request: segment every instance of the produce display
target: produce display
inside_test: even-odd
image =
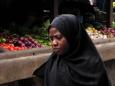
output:
[[[5,32],[0,32],[0,47],[6,50],[11,51],[16,51],[29,49],[34,48],[41,48],[45,47],[50,46],[50,43],[46,34],[46,37],[45,35],[43,36],[39,36],[34,34],[32,36],[32,34],[30,35],[24,35],[22,36],[18,34],[11,33],[7,31],[3,31]],[[111,28],[105,28],[98,30],[93,27],[87,27],[86,30],[88,34],[91,38],[91,39],[95,40],[96,39],[106,39],[115,37],[115,29]],[[46,45],[48,46],[45,46]]]
[[[10,51],[15,51],[28,49],[33,48],[39,48],[44,47],[44,46],[29,35],[21,36],[20,36],[16,34],[12,34],[7,32],[3,32],[1,33],[0,34],[0,47],[4,48]]]
[[[48,34],[47,29],[50,24],[50,20],[48,19],[47,19],[43,21],[42,24],[39,25],[38,23],[34,25],[33,25],[30,27],[27,25],[28,26],[14,22],[12,22],[7,25],[1,25],[0,28],[0,49],[11,51],[26,50],[24,49],[38,48],[49,47],[50,45]]]
[[[98,30],[97,30],[93,27],[87,27],[86,30],[88,34],[91,38],[91,39],[95,39],[93,40],[98,39],[104,39],[111,38],[115,37],[115,29],[111,28],[105,28]]]

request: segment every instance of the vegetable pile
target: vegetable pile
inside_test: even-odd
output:
[[[88,34],[91,38],[95,40],[96,39],[106,39],[115,37],[115,29],[111,28],[105,28],[98,30],[93,27],[87,27],[86,30]]]
[[[33,38],[29,35],[21,36],[16,34],[12,34],[7,32],[1,32],[0,35],[0,47],[4,48],[10,51],[15,51],[28,49],[33,48],[40,48],[45,47],[35,39]]]

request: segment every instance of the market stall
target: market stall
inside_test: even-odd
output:
[[[46,0],[41,0],[39,1],[44,3],[39,5],[40,6],[44,4],[44,8],[40,9],[39,10],[40,7],[37,7],[38,9],[35,9],[35,11],[33,11],[30,9],[26,10],[28,11],[24,13],[27,15],[21,15],[23,14],[17,15],[19,13],[23,13],[27,8],[24,9],[26,2],[23,3],[23,7],[21,9],[23,9],[16,13],[14,11],[14,9],[15,5],[18,9],[18,5],[19,7],[22,1],[18,0],[19,4],[16,6],[17,3],[16,1],[14,4],[13,10],[9,7],[5,9],[6,11],[7,16],[0,17],[0,18],[2,22],[0,25],[0,86],[4,85],[8,86],[7,83],[13,83],[15,84],[11,86],[18,86],[18,81],[25,79],[36,77],[31,74],[36,70],[36,69],[46,61],[47,61],[48,57],[51,53],[52,52],[48,38],[47,32],[46,34],[47,29],[46,29],[49,23],[48,23],[44,25],[42,23],[47,20],[51,20],[54,17],[59,14],[64,13],[70,13],[70,11],[71,9],[71,13],[75,13],[76,11],[77,10],[72,8],[70,9],[66,9],[66,6],[68,6],[71,0],[64,0],[64,2],[58,1],[59,0],[54,0],[54,2],[51,0],[51,3],[47,2],[49,3],[47,4]],[[98,30],[95,28],[91,26],[88,26],[86,29],[87,32],[91,38],[95,45],[98,51],[102,57],[102,61],[107,62],[107,68],[109,72],[110,78],[114,81],[113,75],[114,73],[111,68],[115,69],[115,65],[112,64],[112,68],[110,64],[108,67],[108,62],[112,60],[113,62],[115,58],[115,33],[115,29],[113,28],[109,28],[107,27],[101,28]],[[84,6],[80,5],[77,6],[81,6],[79,10],[83,10],[81,12],[81,14],[84,14],[84,10],[88,5],[89,7],[86,11],[88,11],[90,7],[90,11],[90,12],[94,11],[92,7],[88,4],[84,4]],[[8,14],[9,11],[7,10],[11,10],[12,11],[10,18]],[[74,1],[77,3],[73,5],[80,4],[74,0],[73,0]],[[11,5],[9,2],[9,4],[5,3],[9,6]],[[77,0],[82,2],[84,0]],[[27,5],[30,6],[31,2]],[[72,2],[71,6],[73,6],[72,4],[75,2]],[[14,17],[12,14],[14,13],[15,13]],[[64,4],[66,2],[68,5]],[[45,41],[42,39],[43,37],[45,40]],[[45,4],[46,5],[48,6],[45,7]],[[4,11],[2,14],[4,15]],[[3,8],[4,8],[5,4],[4,7],[2,4]],[[45,34],[45,36],[42,35]],[[59,8],[60,10],[57,9]]]

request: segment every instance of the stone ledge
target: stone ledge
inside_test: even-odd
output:
[[[105,61],[113,59],[115,59],[115,42],[109,42],[111,43],[106,43],[95,45],[98,51],[102,57],[102,60]]]
[[[12,51],[1,53],[0,54],[0,60],[3,59],[8,59],[22,57],[27,56],[31,56],[38,55],[44,53],[50,53],[52,51],[51,48],[33,48],[31,49],[18,51],[16,51],[10,52]]]
[[[4,59],[0,60],[0,84],[11,82],[13,81],[27,78],[32,77],[33,71],[46,61],[48,56],[51,54],[49,53],[44,53],[46,54],[42,54],[34,56],[29,56],[17,58],[9,59]]]

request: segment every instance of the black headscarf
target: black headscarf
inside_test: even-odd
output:
[[[39,77],[42,77],[43,79],[44,86],[111,86],[110,82],[109,81],[105,67],[95,47],[90,38],[83,27],[79,20],[78,21],[77,17],[71,14],[63,14],[58,16],[52,21],[52,22],[49,28],[50,30],[50,27],[56,27],[63,35],[67,40],[69,44],[69,51],[65,54],[61,56],[57,55],[54,53],[52,53],[52,54],[47,62],[33,73]]]

